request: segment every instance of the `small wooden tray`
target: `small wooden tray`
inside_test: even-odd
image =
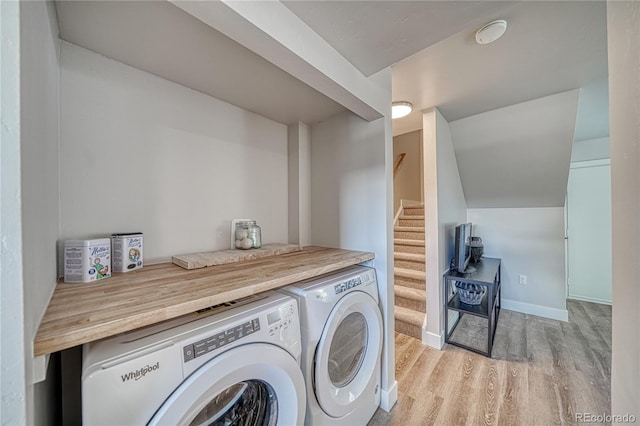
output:
[[[172,263],[188,270],[239,262],[294,252],[301,251],[303,247],[292,244],[275,243],[273,244],[264,244],[260,249],[241,250],[237,249],[181,255],[172,257]]]

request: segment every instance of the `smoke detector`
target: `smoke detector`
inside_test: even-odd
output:
[[[485,25],[476,32],[475,37],[476,42],[481,45],[486,44],[493,42],[499,38],[505,33],[507,26],[507,22],[504,20],[495,20]]]

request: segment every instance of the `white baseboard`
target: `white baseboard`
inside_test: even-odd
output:
[[[551,319],[568,322],[568,311],[565,309],[552,308],[540,305],[530,304],[522,302],[505,299],[502,299],[502,308],[522,313],[534,315]]]
[[[380,408],[389,413],[397,401],[398,397],[398,390],[397,381],[395,381],[389,390],[381,390],[381,397]]]
[[[607,300],[595,298],[586,297],[582,296],[570,295],[569,294],[568,299],[583,301],[595,303],[608,305],[612,305],[612,301],[611,300]]]
[[[438,350],[442,349],[444,345],[444,333],[439,335],[434,333],[428,332],[423,328],[422,337],[422,343],[428,346]]]

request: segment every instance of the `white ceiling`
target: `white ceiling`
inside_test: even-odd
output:
[[[290,75],[271,63],[170,3],[165,1],[56,1],[60,38],[108,57],[217,98],[287,125],[296,122],[315,123],[344,110],[342,106]]]
[[[292,11],[363,73],[368,76],[458,32],[483,23],[514,3],[513,1],[341,1],[313,1],[288,0],[281,2]]]
[[[607,79],[606,11],[604,2],[544,1],[527,1],[508,8],[494,17],[508,20],[508,27],[504,36],[492,44],[478,45],[472,40],[477,27],[473,26],[444,40],[393,66],[393,99],[411,101],[416,109],[408,117],[394,121],[394,135],[421,128],[421,110],[436,106],[449,122],[461,118],[576,88],[584,87]],[[601,91],[591,99],[590,106],[592,113],[608,114],[607,93]]]
[[[414,112],[406,118],[394,120],[394,136],[422,128],[422,110],[437,106],[448,122],[502,107],[581,87],[590,87],[590,94],[580,103],[581,117],[576,134],[581,139],[596,138],[608,133],[606,27],[605,1],[307,1],[284,1],[285,5],[303,20],[366,75],[388,66],[393,66],[393,100],[413,102]],[[474,42],[475,31],[486,22],[499,18],[508,20],[507,33],[495,43],[481,46]]]

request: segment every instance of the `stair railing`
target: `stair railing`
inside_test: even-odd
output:
[[[393,172],[393,176],[395,177],[406,156],[406,153],[400,153],[399,156],[399,158],[394,167]]]

